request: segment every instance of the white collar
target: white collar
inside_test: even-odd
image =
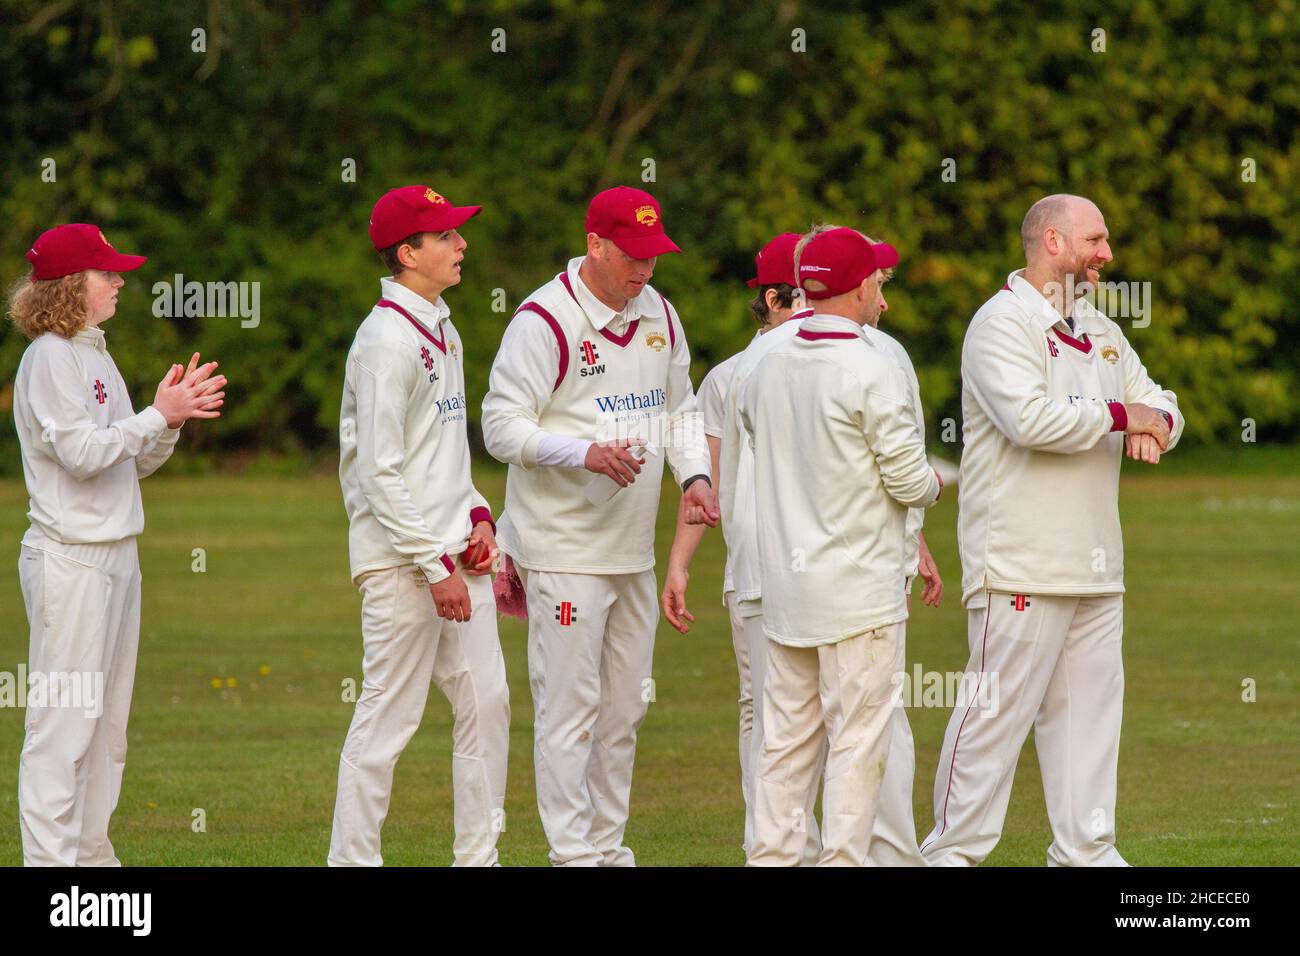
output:
[[[85,326],[72,336],[73,341],[78,341],[88,346],[102,351],[106,350],[105,334],[101,327],[95,326]]]
[[[799,330],[803,332],[816,333],[835,333],[837,338],[843,333],[851,333],[855,337],[867,340],[863,326],[843,316],[815,312],[799,323]]]
[[[1006,284],[1045,331],[1059,324],[1068,331],[1070,325],[1059,312],[1024,276],[1025,269],[1015,271],[1008,276]],[[1076,330],[1093,334],[1103,334],[1106,329],[1101,315],[1092,304],[1084,298],[1076,299],[1073,315]]]
[[[381,297],[394,302],[399,305],[432,331],[437,329],[440,323],[450,317],[450,310],[441,296],[435,302],[431,302],[390,277],[382,277],[381,282]]]
[[[579,256],[570,260],[566,269],[570,286],[579,306],[595,329],[599,331],[619,321],[630,322],[648,313],[646,296],[649,289],[648,284],[637,297],[629,300],[623,311],[619,312],[611,309],[597,298],[579,276],[579,270],[586,256]]]

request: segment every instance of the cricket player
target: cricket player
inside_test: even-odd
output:
[[[735,382],[744,380],[762,355],[797,332],[798,321],[812,314],[797,293],[794,276],[794,250],[801,237],[799,233],[782,233],[767,243],[755,257],[756,275],[746,283],[757,292],[749,307],[760,326],[748,348],[712,368],[701,384],[698,397],[703,428],[710,450],[715,485],[718,489],[727,556],[724,571],[723,602],[728,611],[739,676],[739,746],[742,792],[746,810],[743,845],[747,860],[753,840],[753,771],[762,742],[762,678],[766,639],[762,632],[762,610],[754,527],[752,452],[742,440],[733,395]],[[706,526],[686,524],[684,515],[679,515],[662,600],[665,617],[680,633],[687,633],[694,619],[685,601],[690,565]],[[811,803],[807,809],[807,840],[803,861],[813,865],[822,851],[819,832]]]
[[[141,579],[136,539],[145,526],[139,480],[155,472],[173,453],[182,425],[191,418],[217,418],[224,400],[226,377],[211,375],[218,363],[172,365],[158,386],[153,404],[136,414],[123,378],[107,349],[103,324],[115,314],[124,273],[141,267],[146,257],[118,253],[94,224],[60,225],[42,234],[25,255],[32,269],[11,291],[8,316],[29,340],[14,382],[14,414],[30,505],[30,525],[22,540],[18,574],[30,627],[29,678],[44,687],[45,699],[29,696],[19,771],[19,810],[25,866],[119,866],[108,830],[121,790],[139,637]]]
[[[462,343],[441,294],[459,283],[466,244],[457,229],[481,210],[479,206],[457,207],[431,188],[417,184],[389,191],[375,205],[370,224],[370,240],[393,275],[382,279],[380,299],[359,327],[347,359],[340,423],[340,479],[348,517],[351,574],[362,595],[363,683],[341,756],[329,865],[381,866],[380,833],[389,808],[395,764],[421,722],[431,681],[447,696],[454,713],[452,764],[456,866],[496,866],[498,837],[503,826],[510,708],[489,572],[498,556],[489,504],[471,483]]]
[[[617,186],[593,197],[586,215],[586,255],[572,259],[564,271],[530,295],[511,320],[493,365],[482,417],[485,444],[492,455],[510,465],[500,529],[501,548],[512,560],[526,593],[529,624],[528,660],[535,715],[535,760],[539,810],[554,865],[634,866],[634,854],[624,843],[637,732],[653,694],[651,668],[658,613],[653,544],[664,457],[682,491],[681,507],[689,523],[719,521],[708,449],[701,430],[689,373],[690,354],[677,311],[649,284],[658,255],[680,251],[664,232],[660,205],[645,191]]]
[[[878,806],[867,862],[871,866],[925,866],[917,841],[912,801],[915,770],[915,747],[903,699],[896,692],[888,748],[888,757],[878,799]],[[904,590],[909,618],[912,585],[919,575],[924,584],[921,596],[923,603],[936,608],[940,605],[943,589],[942,579],[922,531],[926,509],[913,507],[908,509],[904,535]],[[906,379],[917,429],[924,443],[925,436],[924,414],[921,402],[919,381],[909,355],[901,343],[879,329],[879,321],[889,309],[882,287],[879,312],[862,329],[890,353]],[[906,670],[906,625],[905,621],[899,634],[898,656],[894,668],[894,678],[899,681]],[[836,227],[824,225],[813,229],[812,236]],[[885,270],[885,282],[892,278],[893,268]]]
[[[996,714],[981,709],[977,691],[954,710],[947,728],[934,789],[934,827],[920,849],[931,865],[977,865],[992,851],[1001,834],[1018,755],[1032,725],[1053,837],[1046,857],[1050,865],[1126,865],[1115,845],[1116,778],[1122,704],[1123,554],[1118,506],[1118,480],[1126,433],[1129,457],[1154,464],[1182,433],[1184,422],[1174,394],[1153,381],[1118,325],[1082,298],[1112,257],[1105,220],[1095,204],[1078,196],[1051,195],[1032,205],[1021,228],[1026,262],[974,315],[962,351],[964,439],[959,496],[959,542],[963,568],[962,601],[968,612],[969,685],[991,684],[998,694]]]
[[[899,261],[893,246],[873,243],[852,229],[836,228],[812,237],[796,254],[796,277],[817,311],[801,322],[793,338],[764,355],[739,393],[740,421],[753,450],[757,535],[766,652],[763,707],[763,745],[755,782],[753,865],[798,865],[806,840],[808,808],[816,794],[822,750],[826,746],[821,865],[863,865],[867,858],[895,710],[892,693],[907,612],[903,558],[907,508],[932,506],[943,485],[927,461],[908,383],[893,354],[863,328],[878,318],[885,272]]]

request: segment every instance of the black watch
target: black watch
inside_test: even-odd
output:
[[[691,477],[682,483],[682,491],[684,494],[695,481],[702,480],[711,487],[711,481],[708,475],[703,474],[699,474]]]

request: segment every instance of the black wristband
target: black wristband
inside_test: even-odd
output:
[[[711,481],[708,475],[702,474],[697,474],[684,481],[682,485],[682,492],[685,493],[694,482],[698,480],[703,480],[711,487]]]

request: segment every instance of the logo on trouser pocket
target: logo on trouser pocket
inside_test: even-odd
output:
[[[562,626],[568,626],[577,620],[577,609],[571,602],[565,601],[555,606],[555,619]]]
[[[1032,605],[1027,595],[1021,594],[1016,594],[1010,600],[1010,604],[1017,612],[1022,612]]]

